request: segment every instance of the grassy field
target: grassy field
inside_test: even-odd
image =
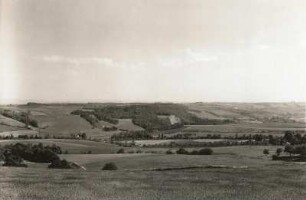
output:
[[[253,147],[241,149],[241,147],[226,147],[222,148],[215,148],[216,155],[210,156],[138,154],[104,155],[62,155],[67,159],[77,162],[85,166],[88,170],[55,170],[47,169],[45,164],[34,164],[27,168],[14,168],[0,167],[0,199],[6,200],[24,199],[22,200],[43,199],[49,200],[66,199],[84,200],[95,199],[120,199],[124,200],[135,199],[153,200],[162,199],[214,199],[245,200],[301,200],[306,198],[306,169],[305,165],[294,163],[289,164],[278,161],[271,161],[269,156],[262,155],[263,148],[273,150],[277,147]],[[194,166],[223,165],[229,168],[204,168],[184,170],[152,171],[153,168]],[[106,163],[111,161],[117,164],[119,171],[102,171],[101,167]]]
[[[20,135],[27,135],[29,136],[38,134],[38,132],[34,130],[24,129],[20,130],[18,130],[10,131],[0,132],[0,136],[4,137],[5,136],[9,136],[18,137]]]
[[[0,160],[0,200],[36,200],[40,199],[49,200],[67,199],[80,200],[95,200],[99,199],[108,200],[158,200],[162,199],[181,200],[191,199],[228,200],[306,200],[306,163],[298,163],[278,161],[272,161],[271,157],[279,146],[241,146],[213,147],[213,155],[192,155],[166,154],[167,149],[175,152],[179,148],[161,148],[124,147],[125,154],[115,154],[121,147],[117,145],[103,142],[119,131],[102,131],[103,126],[112,126],[108,122],[100,121],[98,127],[94,128],[84,119],[76,115],[70,115],[71,111],[84,108],[85,105],[64,105],[56,104],[52,105],[33,104],[17,106],[1,106],[0,109],[8,109],[25,112],[30,110],[32,117],[38,120],[41,130],[31,130],[25,129],[23,124],[11,119],[0,117],[0,134],[34,134],[68,136],[72,133],[86,132],[87,137],[102,139],[101,142],[71,139],[28,139],[0,140],[0,146],[17,142],[49,145],[56,144],[64,151],[68,150],[69,154],[61,154],[60,157],[84,166],[87,170],[75,169],[47,169],[48,164],[31,163],[27,162],[28,168],[3,167]],[[204,125],[188,126],[167,131],[165,135],[190,133],[197,136],[220,134],[224,136],[259,134],[283,136],[285,130],[305,131],[305,105],[298,103],[265,104],[223,103],[195,103],[186,105],[192,113],[199,117],[213,119],[233,119],[237,124],[215,125]],[[120,119],[116,126],[121,129],[134,130],[143,130],[138,126],[134,125],[130,119]],[[104,171],[100,169],[108,162],[113,162],[118,167],[118,171]],[[172,140],[143,140],[135,142],[139,145],[153,143],[168,142]],[[270,155],[264,155],[263,153],[264,149],[269,149]],[[189,151],[199,150],[199,148],[185,148]],[[281,121],[274,122],[275,117]],[[294,119],[301,120],[298,122],[291,121]],[[92,154],[87,154],[90,150]]]
[[[114,125],[104,121],[99,121],[98,127],[94,128],[93,129],[92,125],[78,115],[71,115],[70,113],[74,110],[81,109],[83,105],[69,105],[71,104],[63,105],[56,105],[58,104],[50,105],[39,104],[37,105],[24,105],[0,106],[0,109],[5,110],[5,109],[20,112],[26,112],[30,111],[32,118],[38,121],[41,136],[49,135],[62,136],[69,136],[76,133],[85,132],[87,136],[92,138],[104,140],[105,139],[109,139],[114,133],[118,133],[120,131],[108,131],[110,132],[103,131],[103,126],[112,126]],[[2,134],[6,136],[8,131],[24,130],[24,124],[12,119],[0,115],[0,132],[7,132]],[[133,124],[131,119],[119,119],[119,123],[115,126],[119,129],[133,131],[143,130],[144,129]],[[20,135],[19,132],[15,132],[14,135]],[[22,133],[27,134],[23,131]]]
[[[3,125],[5,124],[0,124],[0,133],[4,132],[15,131],[20,130],[24,130],[24,128],[17,127],[13,126]]]
[[[14,127],[22,128],[25,127],[25,124],[10,118],[4,116],[0,114],[0,124],[3,125]],[[2,130],[1,128],[0,131]]]

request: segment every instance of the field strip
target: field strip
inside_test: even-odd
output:
[[[32,135],[37,134],[37,131],[31,130],[18,130],[14,131],[8,131],[2,132],[1,131],[0,136],[8,136],[13,135],[14,137],[18,137],[20,135]]]
[[[235,166],[219,165],[206,165],[202,166],[200,165],[196,165],[198,166],[193,166],[177,167],[172,167],[160,168],[156,168],[141,170],[144,171],[164,171],[177,170],[194,169],[246,169],[249,167],[247,166]]]

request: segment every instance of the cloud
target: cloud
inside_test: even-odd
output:
[[[110,58],[104,57],[82,57],[78,58],[74,57],[67,57],[56,55],[50,55],[52,56],[32,57],[36,60],[51,64],[59,64],[73,66],[84,66],[88,65],[101,66],[113,68],[132,69],[138,69],[143,67],[146,66],[146,62],[122,62],[116,61]]]
[[[210,54],[204,51],[196,51],[189,48],[186,49],[184,49],[177,52],[174,56],[163,59],[161,59],[159,63],[163,66],[180,67],[184,66],[188,67],[190,65],[206,62],[218,61],[218,56],[214,55],[210,55]]]
[[[56,55],[51,55],[39,57],[34,57],[35,60],[41,61],[45,63],[54,64],[58,64],[74,66],[97,65],[115,68],[130,69],[139,69],[144,68],[148,66],[163,67],[171,67],[175,68],[180,67],[187,67],[192,65],[201,63],[205,62],[209,62],[218,60],[218,57],[216,55],[212,55],[206,51],[197,51],[186,48],[188,49],[179,50],[172,56],[165,57],[148,63],[139,61],[140,62],[122,62],[116,61],[110,58],[104,57],[67,57]]]
[[[45,56],[37,58],[38,57],[34,58],[48,63],[64,64],[75,65],[87,65],[96,64],[114,67],[120,64],[113,61],[113,60],[109,58],[97,57],[86,57],[80,58],[66,57],[55,55],[51,55],[53,56]]]

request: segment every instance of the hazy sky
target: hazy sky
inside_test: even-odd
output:
[[[306,93],[306,0],[154,0],[0,0],[1,39],[0,48],[0,102],[53,101],[85,102],[90,101],[119,101],[123,102],[140,101],[293,101],[305,101]]]

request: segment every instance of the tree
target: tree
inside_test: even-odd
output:
[[[83,133],[80,135],[82,139],[87,139],[87,137],[86,133]]]
[[[268,149],[264,149],[263,152],[263,154],[268,155],[269,154],[269,150]]]
[[[277,156],[281,156],[280,155],[283,151],[283,149],[281,148],[277,148],[276,153]]]
[[[291,156],[294,151],[294,147],[291,145],[286,145],[284,151],[285,152],[289,153],[290,154],[290,158]]]

